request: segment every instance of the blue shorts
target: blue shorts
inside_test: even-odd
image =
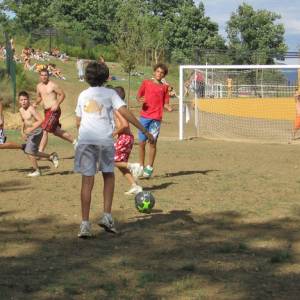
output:
[[[157,120],[140,117],[140,122],[145,128],[148,132],[152,134],[155,140],[157,140],[159,135],[160,131],[161,122]],[[143,142],[147,140],[147,138],[139,129],[138,133],[138,137],[140,142]]]

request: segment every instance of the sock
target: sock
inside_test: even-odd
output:
[[[89,221],[85,220],[82,220],[82,224],[85,225],[89,225]]]

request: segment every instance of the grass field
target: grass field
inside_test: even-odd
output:
[[[48,163],[41,163],[43,176],[31,179],[24,176],[30,171],[29,162],[20,151],[1,151],[0,160],[0,299],[211,299],[300,299],[300,206],[299,202],[300,180],[299,145],[245,143],[192,139],[181,142],[176,140],[178,128],[178,110],[171,113],[166,113],[159,142],[154,178],[140,181],[145,190],[150,190],[156,198],[156,207],[151,215],[142,215],[135,210],[133,198],[123,194],[128,187],[126,181],[116,171],[116,187],[113,210],[120,233],[116,235],[107,234],[95,224],[102,210],[102,182],[100,175],[94,190],[91,216],[95,237],[90,240],[79,240],[77,236],[80,220],[80,176],[72,172],[74,152],[72,146],[52,137],[47,150],[58,152],[62,158],[59,169],[52,169]],[[86,85],[77,82],[74,66],[65,65],[68,81],[58,81],[68,94],[62,109],[66,117],[63,121],[64,126],[75,134],[73,113],[77,95]],[[9,131],[9,140],[19,139],[15,131]],[[137,160],[137,147],[133,147],[132,159]],[[138,109],[133,111],[138,116]]]

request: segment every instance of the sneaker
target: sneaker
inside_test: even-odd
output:
[[[136,184],[133,184],[130,189],[126,192],[123,194],[128,195],[135,195],[143,191],[142,187]]]
[[[50,156],[50,160],[51,160],[54,166],[54,168],[57,168],[59,164],[59,158],[57,153],[55,152],[53,152]]]
[[[30,177],[36,177],[41,176],[41,173],[39,169],[38,169],[33,172],[28,174],[27,176]]]
[[[114,223],[113,218],[109,215],[105,214],[100,220],[98,223],[99,226],[105,229],[105,231],[112,233],[117,233],[117,231],[114,225]]]
[[[91,226],[89,222],[82,222],[80,226],[80,232],[79,230],[78,237],[81,238],[87,238],[92,237],[91,230]]]
[[[143,167],[138,163],[132,163],[128,165],[128,168],[130,171],[135,180],[136,180],[141,176],[143,175]]]
[[[0,129],[0,144],[4,144],[6,141],[6,137],[4,133],[3,129]]]
[[[143,177],[146,178],[150,178],[152,175],[153,171],[153,167],[152,167],[148,165],[148,166],[144,168],[143,173]]]

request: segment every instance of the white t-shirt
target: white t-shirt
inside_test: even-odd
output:
[[[124,102],[113,89],[102,87],[91,87],[81,92],[78,98],[78,101],[76,109],[76,116],[81,118],[81,121],[79,129],[78,143],[81,144],[104,145],[109,145],[113,144],[113,139],[112,135],[113,129],[113,110],[117,110],[121,107],[126,105]]]

